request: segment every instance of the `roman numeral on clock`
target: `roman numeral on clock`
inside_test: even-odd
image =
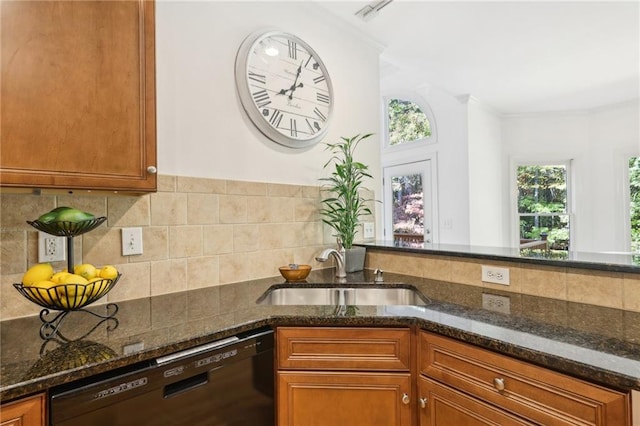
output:
[[[329,104],[330,100],[329,96],[326,94],[318,92],[317,95],[317,101],[320,102],[327,104]]]
[[[319,120],[326,121],[327,117],[316,107],[313,112],[321,119]]]
[[[264,75],[258,74],[251,71],[249,71],[248,74],[248,79],[256,82],[262,84],[266,84],[266,76]]]
[[[267,93],[266,89],[263,89],[252,93],[253,98],[256,104],[259,108],[262,108],[271,103],[268,92]]]
[[[279,127],[281,121],[283,116],[282,112],[276,109],[277,110],[274,110],[273,114],[269,120],[269,122],[272,126],[276,128]]]
[[[313,79],[314,84],[317,84],[325,80],[327,78],[323,75],[318,76]]]
[[[290,128],[291,136],[293,137],[297,137],[297,123],[296,119],[292,118],[290,120]]]
[[[289,40],[288,41],[288,54],[291,59],[297,59],[297,43],[293,41]]]
[[[311,134],[314,134],[318,129],[315,128],[311,123],[308,118],[305,118],[305,120],[310,130]],[[315,123],[317,127],[317,122],[315,122]]]

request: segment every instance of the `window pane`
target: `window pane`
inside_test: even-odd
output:
[[[413,175],[392,176],[391,181],[392,185],[393,205],[392,213],[394,240],[406,243],[404,247],[413,243],[422,243],[424,239],[424,220],[423,191],[422,174],[411,174]]]
[[[631,251],[640,252],[640,157],[632,157],[629,161],[629,179],[630,197],[631,247]]]
[[[427,117],[420,107],[413,102],[399,99],[391,99],[388,104],[389,124],[389,142],[391,146],[424,138],[431,136],[431,128],[430,123]]]
[[[569,215],[549,215],[545,216],[535,215],[528,215],[526,216],[520,216],[520,246],[527,245],[532,247],[536,244],[530,244],[536,242],[547,241],[546,248],[553,250],[569,250]],[[541,248],[541,244],[535,248]]]
[[[563,165],[547,165],[541,166],[535,165],[533,166],[519,166],[517,170],[518,198],[518,213],[567,213],[566,167]]]

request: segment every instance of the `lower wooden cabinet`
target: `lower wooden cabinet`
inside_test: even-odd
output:
[[[562,374],[448,338],[423,331],[420,335],[418,356],[420,374],[431,382],[435,381],[455,391],[472,396],[474,400],[490,407],[495,411],[503,414],[510,413],[535,424],[571,426],[627,426],[630,422],[629,394],[605,388]],[[429,419],[428,425],[444,425],[457,424],[447,420]],[[453,409],[447,409],[450,415]],[[468,412],[468,406],[463,411]]]
[[[6,404],[0,405],[0,426],[45,426],[45,398],[44,393],[30,397],[26,398]]]
[[[500,410],[467,394],[448,387],[421,375],[419,382],[420,407],[419,418],[420,426],[452,425],[463,426],[470,426],[499,425],[503,426],[520,425],[535,425],[535,424]]]
[[[277,399],[278,425],[297,426],[301,425],[308,426],[345,425],[354,426],[411,426],[411,409],[410,405],[411,377],[409,373],[323,372],[310,371],[304,372],[293,372],[285,371],[278,373],[277,381],[278,391]]]

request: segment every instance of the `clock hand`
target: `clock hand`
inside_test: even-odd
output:
[[[296,75],[296,76],[293,83],[289,89],[282,89],[276,94],[281,95],[286,95],[290,90],[291,92],[288,97],[291,100],[293,96],[293,93],[297,87],[303,87],[303,83],[297,83],[299,77],[301,73],[303,61],[302,61],[297,70]]]

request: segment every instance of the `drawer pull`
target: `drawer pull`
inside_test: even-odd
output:
[[[427,398],[419,398],[419,401],[421,408],[426,408],[427,402]]]
[[[499,391],[503,391],[505,388],[504,378],[494,378],[493,382],[495,389]]]
[[[404,393],[403,394],[402,399],[402,403],[406,405],[410,403],[410,398],[408,394]]]

